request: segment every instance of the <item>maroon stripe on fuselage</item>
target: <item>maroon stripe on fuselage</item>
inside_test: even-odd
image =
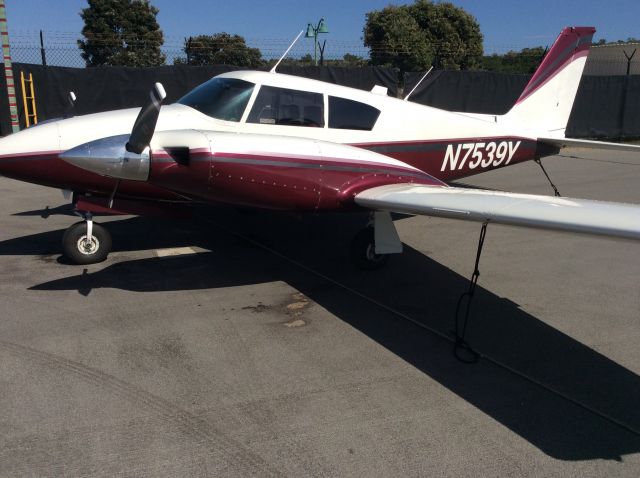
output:
[[[217,152],[212,154],[207,149],[191,150],[187,165],[173,160],[170,153],[162,150],[152,152],[150,182],[121,180],[118,195],[159,199],[176,199],[185,197],[268,208],[295,210],[316,210],[337,209],[352,206],[352,196],[365,189],[386,184],[409,183],[443,186],[441,181],[455,179],[531,159],[540,154],[534,139],[520,137],[493,137],[489,138],[460,138],[448,140],[413,141],[357,144],[356,146],[375,151],[403,162],[409,166],[318,156]],[[59,159],[55,151],[40,154],[6,155],[0,158],[0,174],[47,186],[108,195],[113,190],[116,180],[91,173],[71,165]]]
[[[386,155],[410,165],[442,181],[450,181],[506,166],[549,154],[553,154],[555,150],[542,153],[538,148],[537,142],[530,138],[506,136],[502,137],[464,138],[441,140],[371,143],[359,143],[353,145]]]
[[[50,151],[39,153],[25,153],[0,156],[0,174],[7,177],[54,188],[67,189],[82,193],[89,192],[99,194],[109,194],[113,191],[116,181],[115,179],[98,175],[69,164],[58,157],[59,151]],[[173,193],[143,181],[132,181],[122,180],[118,188],[118,195],[136,198],[145,198],[165,200],[178,200],[182,198]]]
[[[234,162],[238,162],[246,164],[252,164],[274,166],[280,166],[304,169],[310,169],[321,168],[325,170],[347,171],[359,173],[362,172],[369,172],[383,174],[389,173],[420,177],[424,176],[423,172],[407,166],[394,164],[354,159],[336,158],[321,156],[295,156],[289,155],[285,156],[266,154],[254,154],[233,153],[215,152],[212,158],[215,163]]]
[[[152,161],[151,181],[163,187],[206,200],[264,208],[303,211],[336,210],[354,206],[353,196],[362,190],[381,185],[399,183],[412,183],[445,186],[440,181],[410,167],[345,159],[287,155],[286,157],[269,154],[215,152],[206,161],[204,154],[195,159],[192,154],[188,165],[165,161]],[[154,152],[153,159],[161,157]]]

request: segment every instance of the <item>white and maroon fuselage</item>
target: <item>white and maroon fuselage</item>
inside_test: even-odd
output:
[[[152,142],[150,182],[122,180],[118,187],[118,197],[169,200],[208,200],[279,209],[318,210],[342,208],[349,194],[369,187],[408,180],[438,183],[531,159],[540,153],[534,138],[516,134],[498,124],[366,92],[301,78],[258,72],[236,72],[222,76],[238,77],[256,82],[256,92],[266,82],[331,95],[365,101],[381,111],[371,131],[329,128],[327,117],[322,127],[250,123],[246,122],[247,112],[239,122],[213,118],[188,106],[176,104],[163,107],[155,132],[172,131],[175,137],[174,146],[188,145],[191,157],[188,165],[172,160],[170,153]],[[6,176],[57,188],[108,196],[114,190],[116,179],[89,172],[62,161],[57,155],[78,145],[100,138],[130,133],[138,108],[83,116],[50,122],[1,139],[0,173]],[[232,140],[237,132],[249,133],[240,144]],[[340,144],[357,146],[363,151],[357,155],[349,148],[338,148]],[[318,142],[300,141],[299,138],[319,140]],[[489,163],[490,152],[495,156]]]
[[[228,88],[238,88],[238,95],[224,97],[223,114],[200,101],[208,93],[206,84],[177,103],[162,108],[150,148],[150,172],[146,181],[120,180],[116,197],[173,201],[190,200],[216,201],[267,208],[302,210],[331,210],[351,206],[350,199],[357,192],[378,185],[408,182],[436,184],[555,153],[555,149],[538,142],[539,126],[511,120],[518,114],[498,116],[465,114],[446,111],[360,90],[283,74],[252,71],[237,71],[221,75],[208,82],[216,85],[215,95]],[[129,134],[139,110],[129,109],[70,118],[39,125],[0,140],[0,174],[29,182],[101,196],[110,196],[118,180],[78,168],[60,159],[59,154],[83,144],[102,138]],[[537,95],[548,94],[548,83],[572,68],[582,70],[588,45],[585,41],[571,50],[553,47],[548,69],[537,72],[531,82],[538,86],[528,91],[525,103],[534,104]],[[350,124],[356,110],[364,112],[365,124]]]

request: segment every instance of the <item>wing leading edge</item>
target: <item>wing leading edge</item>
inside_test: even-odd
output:
[[[371,188],[356,195],[355,200],[358,205],[375,210],[432,216],[483,222],[584,233],[640,240],[640,206],[636,205],[588,200],[451,187],[428,186],[409,184],[397,184]]]

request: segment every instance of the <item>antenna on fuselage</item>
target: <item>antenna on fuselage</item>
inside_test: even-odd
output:
[[[431,66],[431,67],[423,76],[410,92],[403,98],[404,101],[408,101],[409,96],[414,92],[421,83],[428,75],[433,69],[433,66]]]
[[[277,62],[270,71],[270,73],[275,73],[277,67],[280,63],[286,56],[291,49],[303,33],[302,29],[300,32]]]

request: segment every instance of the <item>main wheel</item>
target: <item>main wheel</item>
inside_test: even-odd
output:
[[[91,241],[87,237],[87,227],[86,222],[82,221],[71,225],[65,232],[63,238],[63,247],[64,255],[72,262],[76,264],[90,264],[104,261],[111,249],[112,242],[109,232],[103,227],[93,222]]]
[[[388,255],[384,254],[375,254],[374,227],[366,227],[357,233],[351,243],[351,256],[352,260],[358,268],[365,270],[376,270],[381,268],[388,262]]]

